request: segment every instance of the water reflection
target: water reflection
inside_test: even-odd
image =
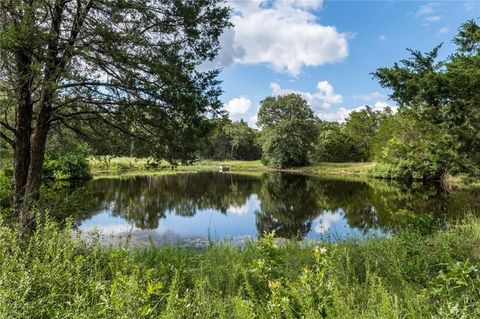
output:
[[[466,211],[480,212],[477,195],[466,191],[446,193],[436,187],[411,189],[403,189],[395,185],[373,180],[361,182],[288,174],[265,174],[260,177],[214,173],[199,173],[157,176],[142,176],[114,179],[92,180],[87,186],[89,196],[85,196],[83,209],[77,220],[83,230],[97,226],[106,234],[119,234],[130,232],[161,238],[218,238],[254,236],[265,231],[274,231],[280,237],[315,238],[331,235],[342,237],[353,234],[360,236],[370,232],[385,233],[393,231],[403,222],[407,212],[432,213],[438,220],[458,217]]]

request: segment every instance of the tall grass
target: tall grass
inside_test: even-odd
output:
[[[27,240],[19,241],[14,229],[4,224],[0,225],[0,318],[446,318],[478,318],[480,314],[480,271],[478,267],[480,256],[480,221],[474,219],[425,236],[414,230],[407,230],[392,238],[372,238],[359,242],[351,241],[327,244],[287,242],[280,244],[270,235],[241,247],[225,244],[213,244],[202,252],[180,247],[152,246],[129,248],[125,245],[105,247],[94,235],[89,242],[81,240],[71,228],[62,229],[47,218],[40,218],[37,229]]]

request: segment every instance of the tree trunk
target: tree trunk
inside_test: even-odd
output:
[[[39,112],[35,126],[35,132],[32,141],[31,154],[31,158],[28,173],[28,177],[26,187],[26,197],[32,200],[38,200],[41,183],[44,159],[49,128],[50,128],[51,104],[53,94],[51,90],[46,90],[42,92]]]
[[[14,149],[14,163],[13,186],[14,194],[13,205],[14,215],[18,220],[20,227],[23,228],[28,225],[28,219],[27,212],[23,211],[22,207],[25,199],[25,195],[30,159],[31,144],[30,140],[32,132],[31,123],[32,119],[33,105],[31,90],[32,73],[31,66],[32,61],[29,53],[22,50],[16,53],[16,65],[18,78],[17,81],[18,107],[16,113],[16,129]]]

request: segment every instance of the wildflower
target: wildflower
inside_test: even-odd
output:
[[[315,246],[314,249],[313,248],[315,254],[319,254],[321,255],[326,254],[327,250],[325,247]]]
[[[268,285],[271,290],[275,290],[279,288],[280,286],[280,282],[277,280],[269,280],[268,283]]]

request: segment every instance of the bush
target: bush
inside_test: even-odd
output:
[[[0,171],[0,208],[6,208],[10,206],[11,204],[13,194],[11,182],[11,175],[8,174],[3,171]]]
[[[352,139],[341,131],[341,127],[332,125],[332,127],[321,131],[314,144],[314,148],[311,157],[313,161],[320,162],[332,162],[337,163],[358,161],[360,158],[354,143]]]
[[[91,178],[90,167],[86,156],[82,154],[69,153],[67,154],[57,155],[51,156],[47,156],[44,163],[43,174],[44,178],[52,180],[57,179],[87,179]]]

